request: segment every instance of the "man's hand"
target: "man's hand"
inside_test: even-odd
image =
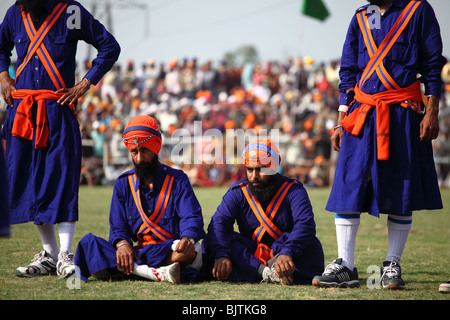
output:
[[[424,142],[426,141],[430,141],[437,138],[439,134],[439,121],[438,117],[439,109],[439,97],[430,96],[427,103],[426,112],[420,124],[420,140]]]
[[[276,260],[274,264],[274,268],[277,275],[281,278],[286,274],[291,273],[293,273],[295,269],[295,266],[290,256],[284,255],[279,255]]]
[[[65,92],[65,94],[58,99],[57,103],[64,105],[74,104],[76,101],[86,93],[90,86],[90,83],[85,79],[83,79],[83,80],[71,88],[63,88],[56,91],[56,93],[60,93]]]
[[[117,250],[116,253],[116,259],[118,268],[126,274],[128,275],[132,273],[134,270],[134,261],[138,259],[137,255],[130,244],[125,240],[120,240],[116,245]],[[119,245],[123,243],[127,243],[127,244],[119,246]]]
[[[340,151],[340,146],[342,139],[343,135],[343,131],[344,131],[342,127],[338,127],[340,128],[335,129],[333,133],[330,138],[332,147],[334,151]]]
[[[182,237],[184,238],[181,238],[176,247],[174,251],[178,253],[181,253],[187,255],[194,255],[195,249],[194,244],[186,237]]]
[[[341,127],[337,128],[336,128],[330,138],[332,147],[334,151],[340,151],[340,147],[342,140],[344,129]],[[345,118],[346,114],[345,112],[339,112],[338,120],[338,124],[340,124],[343,119]]]
[[[0,83],[2,95],[3,98],[8,105],[13,105],[13,99],[11,95],[11,92],[16,90],[14,83],[14,81],[9,75],[8,71],[4,71],[0,73]]]
[[[230,259],[226,257],[222,257],[215,260],[214,266],[212,271],[212,275],[219,280],[226,280],[229,276],[232,270],[232,264]]]

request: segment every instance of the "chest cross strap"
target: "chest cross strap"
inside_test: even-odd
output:
[[[52,58],[44,45],[43,41],[52,27],[64,11],[69,4],[60,2],[55,7],[50,15],[46,19],[38,30],[36,31],[30,15],[22,10],[22,17],[28,37],[30,38],[30,44],[26,55],[21,65],[17,68],[16,75],[16,81],[34,54],[36,53],[50,77],[57,90],[66,87],[62,77],[57,68]]]
[[[146,245],[152,243],[158,243],[175,238],[172,234],[161,228],[158,223],[164,214],[171,193],[174,177],[169,175],[166,175],[160,194],[159,194],[153,214],[149,218],[145,213],[142,206],[139,189],[137,183],[137,179],[136,174],[130,174],[128,177],[129,183],[135,204],[143,222],[138,232],[139,245]],[[156,239],[152,236],[154,235],[158,238]]]
[[[45,149],[48,147],[49,133],[46,105],[46,100],[58,100],[64,93],[57,94],[50,90],[30,90],[20,89],[11,94],[14,99],[22,99],[17,109],[12,128],[12,135],[16,137],[31,140],[33,139],[33,128],[31,108],[34,102],[38,102],[37,107],[35,149]],[[52,12],[45,20],[37,32],[30,15],[21,10],[23,22],[30,41],[27,53],[23,61],[16,70],[16,82],[33,55],[36,53],[50,77],[57,90],[66,87],[63,79],[43,42],[49,31],[64,11],[68,4],[59,2],[55,7]],[[73,105],[68,105],[72,111],[76,116],[76,107]]]
[[[272,222],[279,208],[287,193],[290,188],[295,182],[291,181],[285,181],[280,188],[269,204],[265,212],[262,208],[260,203],[250,192],[246,184],[241,184],[241,188],[245,196],[250,207],[260,223],[260,227],[256,228],[253,234],[252,239],[259,244],[265,232],[268,232],[273,239],[276,240],[281,236],[283,232]]]

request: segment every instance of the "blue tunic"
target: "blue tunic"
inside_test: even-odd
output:
[[[260,262],[254,255],[257,245],[252,239],[253,232],[260,226],[260,222],[254,214],[239,185],[247,180],[241,180],[232,185],[225,195],[212,218],[208,228],[208,233],[203,243],[206,256],[205,277],[210,277],[212,267],[215,259],[222,257],[230,257],[232,264],[232,271],[228,280],[254,282]],[[310,283],[314,276],[323,272],[324,260],[321,243],[317,238],[313,210],[307,193],[300,181],[296,183],[290,188],[272,221],[282,232],[282,236],[276,241],[266,233],[261,241],[273,250],[273,254],[287,255],[292,258],[296,267],[294,278],[295,283]],[[293,180],[277,174],[280,186],[285,181]],[[236,221],[239,229],[239,233],[234,232],[234,225]]]
[[[14,106],[7,106],[7,117],[2,132],[2,139],[6,139],[6,161],[10,186],[11,223],[21,223],[32,221],[36,224],[46,223],[51,224],[67,221],[74,221],[78,219],[78,195],[81,165],[81,138],[77,118],[68,107],[59,105],[53,100],[46,100],[49,128],[49,148],[42,150],[34,149],[35,138],[31,141],[13,137],[11,132],[18,105],[22,100],[14,100]],[[77,41],[82,40],[96,47],[98,54],[92,63],[92,67],[85,76],[95,84],[109,71],[119,56],[120,48],[113,36],[82,6],[78,2],[64,0],[70,4],[50,30],[43,42],[68,88],[73,87],[75,80],[76,56]],[[23,23],[19,6],[16,2],[7,12],[0,27],[0,72],[9,70],[11,51],[15,47],[17,54],[16,66],[20,65],[25,58],[30,41]],[[56,90],[55,86],[36,53],[31,59],[16,81],[16,89],[38,89]],[[50,13],[59,1],[49,0],[45,2],[45,12]],[[36,102],[32,108],[33,125],[35,134]],[[41,21],[34,21],[35,27],[39,28]],[[72,24],[67,21],[76,22]]]
[[[131,244],[138,241],[137,234],[142,224],[142,220],[135,203],[128,181],[128,175],[134,173],[134,169],[121,175],[115,183],[110,212],[110,227],[109,242],[91,234],[85,236],[78,245],[75,257],[75,264],[80,267],[82,279],[86,280],[92,274],[103,269],[116,267],[116,253],[115,244],[122,240],[126,240]],[[159,171],[153,188],[149,189],[145,184],[140,184],[139,177],[137,184],[139,185],[141,201],[144,211],[149,217],[154,210],[165,178],[167,174],[173,176],[174,180],[170,197],[165,211],[158,225],[177,239],[185,236],[193,239],[197,242],[203,238],[205,234],[202,210],[186,174],[163,164],[159,164]],[[159,267],[170,252],[174,239],[170,239],[161,243],[142,246],[136,245],[134,248],[139,257],[138,264],[146,264],[152,267]]]
[[[8,201],[9,203],[8,192],[8,182],[6,176],[6,168],[5,164],[3,148],[3,144],[0,142],[0,237],[8,237],[10,234],[10,225],[9,208]]]
[[[332,212],[368,212],[377,217],[380,213],[389,214],[406,215],[416,210],[429,209],[442,209],[442,204],[433,157],[431,142],[420,142],[420,125],[423,115],[399,105],[390,105],[390,125],[389,160],[378,162],[376,150],[376,113],[374,108],[369,112],[362,130],[357,138],[345,131],[342,141],[333,185],[326,209]],[[442,55],[442,43],[439,26],[432,8],[428,2],[423,0],[411,20],[383,61],[385,68],[401,88],[405,88],[417,81],[417,74],[421,75],[419,80],[424,86],[424,94],[440,97],[442,86],[440,73],[446,60]],[[341,104],[350,105],[349,114],[361,105],[353,100],[352,96],[347,94],[347,89],[354,87],[359,81],[366,65],[370,58],[355,14],[350,24],[343,49],[340,73]],[[381,29],[371,29],[375,43],[379,46],[409,1],[403,0],[395,0],[381,18]],[[369,94],[387,91],[375,72],[365,83],[362,91]]]

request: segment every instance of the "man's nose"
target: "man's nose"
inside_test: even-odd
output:
[[[142,154],[139,150],[136,155],[136,163],[138,163],[138,164],[142,162]]]
[[[260,171],[256,169],[254,171],[253,169],[252,176],[252,180],[256,180],[260,179],[261,175],[260,176]]]

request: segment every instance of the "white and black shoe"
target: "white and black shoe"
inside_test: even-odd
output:
[[[383,288],[387,288],[391,290],[401,290],[405,289],[405,283],[401,277],[401,269],[400,265],[395,262],[388,261],[384,261],[381,270],[381,281]]]
[[[56,270],[57,268],[57,274],[59,278],[67,278],[74,274],[75,274],[75,265],[73,259],[73,254],[67,251],[61,251],[58,256],[58,260]]]
[[[321,276],[315,276],[312,281],[312,284],[317,287],[330,288],[356,288],[360,286],[358,279],[357,269],[355,267],[352,272],[348,267],[342,266],[342,259],[338,258],[328,265],[325,270]]]
[[[262,273],[262,279],[261,283],[270,283],[286,285],[292,285],[293,283],[293,275],[292,273],[285,275],[284,275],[280,278],[275,271],[274,267],[269,267],[265,267]]]
[[[439,288],[439,292],[444,293],[450,293],[450,280],[444,283],[440,284]]]
[[[44,250],[34,256],[30,265],[23,267],[18,267],[15,272],[15,275],[21,277],[25,277],[29,278],[39,276],[47,275],[51,275],[55,274],[57,261],[54,260],[49,254],[49,253]]]

